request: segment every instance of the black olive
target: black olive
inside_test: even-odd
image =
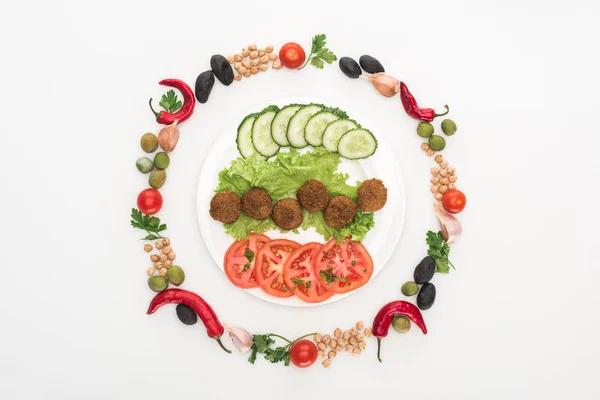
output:
[[[233,82],[234,75],[233,70],[231,66],[225,57],[221,55],[213,55],[210,60],[211,69],[216,77],[223,85],[228,86]]]
[[[339,65],[342,72],[348,77],[353,79],[357,79],[362,73],[361,69],[358,63],[353,59],[349,57],[342,57],[339,61]]]
[[[374,74],[375,73],[385,72],[385,70],[381,63],[376,59],[368,55],[364,55],[359,58],[360,65],[364,71]]]
[[[423,284],[429,282],[435,274],[437,266],[434,258],[430,256],[426,256],[416,267],[414,271],[414,282],[418,284]]]
[[[206,103],[208,99],[214,85],[215,81],[213,73],[211,70],[208,70],[203,72],[197,77],[195,85],[195,95],[197,99],[200,103]]]
[[[182,323],[188,325],[192,325],[196,324],[197,320],[197,315],[194,310],[187,306],[183,304],[178,304],[176,307],[176,312],[179,319]]]
[[[417,296],[417,304],[420,310],[426,310],[431,308],[435,301],[436,293],[436,289],[433,283],[425,283],[421,288]]]

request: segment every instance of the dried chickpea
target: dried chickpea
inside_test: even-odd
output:
[[[448,168],[449,164],[448,161],[444,161],[439,165],[444,169]]]
[[[443,194],[447,192],[448,188],[446,185],[443,185],[439,187],[439,193]]]
[[[336,328],[334,331],[334,335],[336,338],[340,338],[342,336],[342,332],[340,328]]]
[[[428,157],[429,156],[430,157],[434,155],[435,153],[435,151],[431,149],[428,149],[426,153]]]
[[[267,64],[269,61],[269,60],[268,56],[265,55],[260,58],[260,62],[263,64]]]
[[[421,146],[421,150],[426,151],[430,149],[429,145],[427,144],[429,143],[422,143]]]
[[[434,160],[439,164],[439,163],[443,162],[443,156],[441,155],[437,155]]]
[[[154,267],[149,267],[146,272],[148,276],[152,276],[154,273],[154,269],[155,271]]]
[[[355,347],[352,352],[354,356],[355,355],[360,355],[361,351],[362,350],[358,347]]]
[[[165,268],[161,268],[159,272],[160,276],[164,276],[163,277],[167,275],[167,269]]]
[[[250,52],[248,49],[244,48],[243,48],[241,52],[242,57],[244,57],[244,58],[249,56]]]
[[[442,177],[447,177],[448,175],[448,173],[446,169],[442,169],[439,171],[439,175]]]
[[[163,264],[160,262],[158,262],[154,264],[154,268],[157,270],[159,270],[163,268]]]
[[[235,54],[237,55],[234,55],[234,61],[239,62],[241,62],[243,60],[243,56],[239,54]]]
[[[434,167],[430,169],[430,171],[433,176],[437,176],[439,173],[439,169]]]
[[[356,324],[357,329],[360,331],[364,329],[364,325],[363,321],[358,321]]]
[[[146,244],[145,246],[144,244],[144,250],[145,252],[149,252],[152,251],[152,246],[150,244]]]
[[[318,333],[317,333],[313,336],[313,340],[317,343],[319,343],[321,341],[322,337],[322,335]]]
[[[251,72],[250,69],[246,69],[243,73],[243,76],[247,78],[251,76]]]
[[[448,185],[449,181],[449,179],[447,178],[443,178],[439,180],[439,183],[442,185]]]
[[[352,327],[350,330],[350,334],[354,336],[358,334],[357,328],[356,327]]]
[[[252,65],[250,61],[249,60],[245,60],[242,62],[242,66],[248,69],[250,69]]]
[[[456,185],[454,183],[450,183],[448,186],[449,191],[450,190],[452,190],[456,189]]]
[[[235,73],[234,76],[234,80],[239,81],[242,79],[242,75],[238,72],[239,73]]]
[[[164,255],[168,255],[172,250],[173,249],[169,246],[165,246],[164,248],[163,246],[162,253]]]
[[[161,254],[160,256],[159,254],[159,261],[162,262],[166,261],[168,258],[169,257],[165,254]]]
[[[346,341],[347,340],[349,339],[351,335],[349,329],[348,331],[344,331],[343,333],[343,337]]]
[[[341,345],[337,345],[339,346],[336,346],[335,351],[338,353],[343,351],[344,349],[345,348]]]
[[[234,67],[238,72],[242,66],[242,63],[240,62],[235,62],[234,65]]]
[[[441,201],[443,197],[444,196],[440,193],[436,193],[434,196],[435,199],[439,201]]]
[[[358,343],[358,348],[361,350],[365,350],[366,346],[366,343],[363,341],[362,341]]]
[[[264,72],[268,70],[269,66],[266,64],[261,64],[259,67],[260,71]]]
[[[258,66],[260,63],[260,59],[255,59],[251,61],[252,66]]]
[[[268,56],[270,61],[276,61],[278,58],[279,57],[275,54],[269,54]]]
[[[324,357],[324,351],[320,350],[318,352],[318,357],[320,358]]]
[[[457,181],[457,176],[453,175],[452,175],[448,177],[449,182],[454,183]]]
[[[338,345],[342,345],[346,342],[346,338],[345,340],[343,336],[341,337],[340,337],[337,339]]]
[[[248,46],[248,50],[252,51],[256,51],[257,50],[257,46],[256,44],[252,44]]]
[[[228,64],[232,64],[234,61],[234,56],[229,56],[228,55],[227,60],[230,63]]]
[[[172,261],[170,260],[166,260],[163,264],[165,268],[169,269],[172,265]]]
[[[246,72],[247,70],[248,69],[243,66],[241,66],[239,70],[238,70],[240,74],[244,75]]]
[[[434,185],[436,185],[440,183],[440,179],[439,177],[435,177],[430,180],[430,182]]]
[[[170,246],[171,243],[169,238],[164,238],[163,241],[163,246]]]
[[[328,358],[331,359],[336,357],[336,351],[334,350],[330,350],[328,353]]]
[[[265,56],[266,55],[266,51],[262,49],[259,49],[258,52],[258,56],[261,57]]]
[[[432,185],[430,189],[432,193],[437,193],[439,190],[439,186],[437,185]]]
[[[268,53],[271,53],[274,49],[275,48],[271,45],[269,45],[265,47],[265,51]]]
[[[345,346],[345,350],[348,352],[352,352],[354,348],[354,346],[350,344],[348,344]]]
[[[258,52],[256,51],[251,51],[250,54],[249,58],[253,60],[256,59],[258,56]]]
[[[332,347],[330,348],[335,349],[338,345],[338,343],[336,339],[331,339],[329,343],[328,342],[329,347]]]
[[[356,345],[358,342],[355,336],[352,336],[351,338],[350,336],[349,343],[352,345]]]
[[[163,247],[163,242],[161,239],[159,242],[158,240],[155,244],[156,249],[161,250]]]
[[[326,360],[323,360],[322,364],[324,368],[326,368],[330,367],[331,363],[332,362],[328,359],[324,359]]]
[[[331,340],[331,336],[327,334],[322,336],[322,342],[326,344],[328,344]]]
[[[356,334],[356,338],[358,342],[360,342],[364,340],[364,338],[362,334],[358,334],[357,336]]]
[[[168,255],[168,260],[174,261],[176,257],[176,255],[174,251],[171,251]]]
[[[319,349],[323,351],[327,348],[327,345],[323,342],[321,342],[317,344],[318,349]]]
[[[453,167],[449,167],[448,166],[447,171],[449,175],[454,175],[456,171],[457,170]]]
[[[152,254],[150,258],[151,260],[151,261],[155,263],[159,261],[159,256],[155,254],[153,254],[153,256]]]
[[[372,333],[372,329],[370,328],[366,328],[364,331],[364,336],[367,337],[371,337]]]
[[[250,70],[250,71],[252,75],[256,75],[259,71],[259,69],[257,67],[253,66]]]
[[[273,62],[272,67],[273,69],[278,70],[282,69],[283,66],[282,65],[280,61],[278,60],[277,60]]]

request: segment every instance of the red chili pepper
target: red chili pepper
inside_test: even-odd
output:
[[[431,122],[435,117],[442,116],[448,114],[449,110],[449,106],[445,104],[446,112],[442,114],[436,114],[434,110],[430,108],[420,108],[414,96],[410,92],[404,82],[400,82],[400,95],[402,103],[407,114],[412,117],[416,119]]]
[[[377,356],[380,363],[382,361],[380,355],[381,343],[381,339],[387,336],[390,326],[395,315],[404,315],[412,321],[422,330],[423,334],[427,334],[427,329],[422,315],[419,309],[411,303],[399,300],[391,302],[382,307],[375,317],[373,324],[373,335],[378,339],[378,349]]]
[[[166,304],[183,304],[193,309],[201,319],[207,329],[208,336],[216,340],[222,349],[228,353],[232,352],[225,348],[220,339],[224,332],[224,328],[218,319],[214,311],[209,304],[204,301],[200,296],[192,292],[180,289],[169,289],[157,294],[150,303],[147,314],[153,314],[157,309]]]
[[[156,112],[152,106],[152,98],[150,98],[149,104],[152,111],[155,114],[157,122],[162,124],[169,125],[177,120],[180,123],[185,121],[192,115],[195,105],[195,100],[194,93],[190,87],[184,82],[178,79],[164,79],[159,82],[160,85],[172,87],[179,90],[183,97],[183,105],[176,113],[169,113],[165,111]]]

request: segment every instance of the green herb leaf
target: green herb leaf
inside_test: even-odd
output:
[[[244,252],[245,257],[247,258],[249,262],[252,262],[254,260],[255,254],[250,248],[246,248]]]
[[[428,230],[426,237],[426,242],[429,247],[427,254],[435,259],[436,263],[436,272],[441,273],[449,273],[450,267],[451,265],[454,270],[454,267],[450,261],[449,258],[450,247],[444,239],[441,231],[436,233]]]
[[[140,240],[154,240],[159,239],[164,237],[159,233],[167,229],[166,224],[161,224],[159,218],[154,216],[149,216],[134,208],[132,208],[131,215],[131,219],[130,223],[132,227],[146,231],[148,235]]]
[[[174,90],[170,90],[161,97],[159,104],[166,112],[170,113],[174,113],[179,110],[182,106],[182,102],[178,100],[177,95]]]
[[[305,63],[299,70],[303,68],[309,63],[319,69],[323,69],[325,63],[330,64],[334,61],[337,60],[337,56],[335,54],[325,47],[326,43],[326,34],[318,34],[313,37],[311,50],[310,54]]]
[[[251,266],[250,263],[246,263],[245,265],[244,263],[243,271],[247,271],[250,267]]]

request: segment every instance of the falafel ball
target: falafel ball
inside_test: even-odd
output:
[[[291,198],[287,198],[278,201],[273,208],[272,219],[275,224],[282,229],[287,230],[292,230],[297,228],[303,223],[303,216],[301,207],[297,200]]]
[[[241,203],[239,195],[231,191],[225,191],[216,193],[211,200],[210,205],[210,209],[209,211],[212,218],[223,223],[227,224],[235,222],[239,218],[240,214]]]
[[[259,220],[263,220],[269,217],[272,211],[272,200],[267,190],[260,188],[253,188],[242,195],[241,202],[241,210],[249,217]]]
[[[297,197],[300,205],[310,212],[322,211],[327,205],[329,201],[329,194],[325,185],[322,182],[312,179],[305,182],[297,191]]]
[[[333,227],[340,229],[353,220],[357,212],[356,204],[348,196],[336,196],[331,198],[323,214],[324,219],[327,224]]]
[[[387,200],[387,189],[381,180],[375,178],[367,180],[362,183],[358,189],[357,201],[359,209],[369,212],[374,212],[383,208]]]

